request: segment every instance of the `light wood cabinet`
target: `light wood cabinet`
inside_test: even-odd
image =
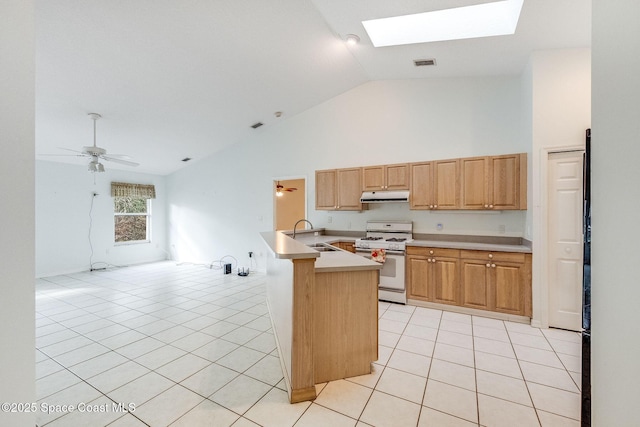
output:
[[[458,209],[460,201],[459,171],[460,159],[453,159],[451,160],[443,160],[410,164],[410,209],[419,210],[434,210],[439,209],[444,210],[448,209],[451,210]]]
[[[483,309],[504,313],[531,317],[531,254],[463,250],[460,255],[462,268],[462,305],[467,307]]]
[[[484,262],[480,260],[472,260],[462,259],[461,262],[462,275],[461,273],[462,295],[461,305],[466,307],[485,310],[490,309],[489,298],[489,271]]]
[[[343,169],[337,169],[316,171],[316,210],[362,210],[362,205],[360,199],[362,193],[361,176],[362,172],[361,168],[347,168]]]
[[[406,269],[407,273],[407,285],[409,298],[445,304],[459,305],[460,295],[459,264],[459,251],[451,249],[413,247],[407,247]]]
[[[356,252],[355,248],[355,244],[354,242],[340,241],[342,242],[337,242],[330,244],[343,250],[350,251],[348,252],[354,253]]]
[[[315,175],[316,193],[316,210],[334,210],[337,206],[336,170],[323,170],[321,171],[316,171]]]
[[[475,251],[407,246],[406,269],[406,279],[408,298],[421,301],[425,301],[530,317],[531,313],[531,254],[502,252]]]
[[[316,171],[316,210],[362,210],[363,206],[360,202],[361,191],[394,190],[410,190],[410,209],[415,210],[527,210],[527,153],[477,157],[421,162]]]
[[[393,165],[368,166],[362,168],[363,174],[363,190],[367,191],[388,190],[409,190],[409,164],[395,164]]]
[[[429,279],[428,278],[431,266],[426,257],[419,255],[410,255],[406,254],[406,276],[405,278],[408,298],[429,301],[431,297],[428,288]]]
[[[461,159],[460,180],[461,209],[480,210],[511,210],[526,209],[526,202],[527,194],[526,190],[527,158],[526,153],[508,155],[465,158]]]

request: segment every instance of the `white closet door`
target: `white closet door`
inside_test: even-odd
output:
[[[549,184],[548,199],[549,203],[548,236],[549,322],[549,326],[577,331],[581,330],[582,318],[583,237],[582,232],[583,188],[583,151],[549,153]]]

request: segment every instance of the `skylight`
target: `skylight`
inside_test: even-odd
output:
[[[461,39],[475,38],[514,34],[516,29],[522,5],[524,0],[504,0],[494,2],[469,6],[423,13],[370,20],[362,22],[374,46],[378,47]]]

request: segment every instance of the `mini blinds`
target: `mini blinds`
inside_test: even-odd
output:
[[[148,185],[127,183],[115,182],[111,182],[111,197],[128,197],[133,198],[152,199],[156,198],[155,189],[154,185]]]

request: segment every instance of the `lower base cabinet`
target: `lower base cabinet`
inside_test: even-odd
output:
[[[408,286],[408,298],[438,303],[458,305],[460,284],[459,275],[459,250],[416,247],[407,247],[406,270]]]
[[[520,253],[477,251],[416,247],[408,246],[406,263],[408,298],[444,304],[448,304],[470,308],[531,317],[531,254]]]
[[[355,246],[354,242],[350,242],[342,241],[340,242],[332,243],[331,245],[339,248],[340,249],[355,253]]]

